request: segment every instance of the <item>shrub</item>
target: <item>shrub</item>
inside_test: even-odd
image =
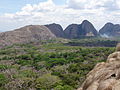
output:
[[[79,79],[79,75],[78,74],[70,73],[69,74],[65,74],[61,76],[62,80],[64,84],[64,85],[68,85],[73,87],[76,88],[78,84]]]
[[[22,65],[23,66],[28,65],[32,65],[33,61],[31,60],[17,60],[16,63]]]
[[[56,66],[52,68],[51,67],[52,75],[55,75],[60,76],[62,74],[68,73],[67,69],[69,65],[60,65],[62,66],[58,65]]]
[[[0,74],[0,87],[4,86],[8,81],[8,80],[5,76],[4,74]]]
[[[19,56],[16,58],[23,60],[31,60],[32,59],[30,54],[24,54]]]
[[[18,78],[6,84],[5,87],[7,90],[31,90],[31,88],[34,88],[34,79],[30,78],[22,77],[24,78]]]
[[[4,70],[9,68],[9,66],[5,65],[0,65],[0,70]]]
[[[71,86],[67,85],[63,85],[65,86],[58,85],[58,86],[53,89],[56,90],[74,90]]]
[[[16,78],[23,78],[24,77],[33,78],[37,77],[37,73],[31,70],[24,70],[22,71],[21,71],[17,74],[13,76]]]
[[[51,58],[51,59],[47,61],[47,65],[48,67],[52,67],[58,65],[62,65],[66,63],[66,59],[62,58]]]
[[[45,74],[47,75],[44,75],[36,79],[36,88],[39,89],[45,89],[46,90],[51,89],[56,86],[60,84],[61,82],[61,80],[56,76],[54,76],[50,74]]]

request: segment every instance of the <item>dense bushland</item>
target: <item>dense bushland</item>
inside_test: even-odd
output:
[[[27,44],[19,45],[15,45],[1,49],[0,52],[0,90],[30,90],[28,89],[37,90],[52,90],[50,89],[57,90],[73,90],[79,87],[84,80],[86,75],[98,62],[102,62],[106,60],[108,55],[113,52],[114,52],[114,48],[102,47],[94,47],[90,48],[90,47],[71,46],[67,46],[60,43],[53,44],[51,43],[46,43],[48,44],[39,45]]]
[[[115,47],[118,42],[120,42],[120,39],[119,38],[115,39],[117,38],[86,38],[82,39],[74,39],[70,41],[67,43],[66,44],[66,45],[75,46],[83,46],[86,47],[84,46],[91,47]]]

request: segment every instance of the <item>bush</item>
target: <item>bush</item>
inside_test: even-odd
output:
[[[8,81],[8,80],[5,76],[4,74],[0,74],[0,87],[4,86]]]
[[[35,87],[34,84],[34,79],[30,78],[22,77],[24,78],[18,78],[10,82],[5,85],[7,87],[4,87],[8,90],[30,90]],[[0,88],[0,90],[1,90],[1,89]]]
[[[11,66],[4,65],[0,65],[0,70],[4,70],[9,68]]]
[[[47,61],[47,65],[48,67],[52,67],[58,65],[62,65],[66,63],[66,60],[63,58],[51,58],[51,59]]]
[[[62,66],[58,65],[52,68],[51,69],[52,73],[50,74],[54,75],[59,76],[62,74],[64,74],[68,73],[68,69],[67,71],[68,65],[60,65]]]
[[[29,66],[33,64],[33,61],[31,60],[17,60],[16,63],[22,65],[23,66],[28,65]]]
[[[62,80],[64,84],[64,85],[68,85],[73,87],[76,88],[78,84],[79,79],[79,75],[78,74],[70,73],[69,74],[65,74],[61,76]]]
[[[31,60],[32,59],[30,54],[24,54],[17,57],[17,58],[21,60]]]
[[[23,78],[24,77],[33,78],[37,77],[37,73],[31,70],[22,70],[24,71],[20,71],[18,74],[14,75],[14,78]]]
[[[39,89],[46,89],[44,90],[53,89],[51,88],[55,87],[61,83],[61,80],[56,76],[54,76],[50,74],[45,74],[47,75],[44,75],[36,79],[36,88]]]
[[[67,85],[63,85],[65,86],[58,85],[58,86],[53,89],[56,90],[74,90],[71,86]]]

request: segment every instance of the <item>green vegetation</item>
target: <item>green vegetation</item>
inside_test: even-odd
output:
[[[43,89],[47,90],[57,86],[57,85],[61,84],[61,79],[60,81],[59,77],[49,74],[46,74],[42,76],[37,78],[36,81],[36,88],[39,89]]]
[[[38,44],[31,44],[15,45],[1,49],[0,52],[0,90],[31,90],[29,89],[36,90],[52,90],[50,89],[57,90],[73,90],[77,88],[82,84],[85,79],[86,75],[89,71],[93,69],[93,68],[97,63],[102,62],[106,60],[108,55],[114,52],[115,48],[109,47],[90,47],[70,46],[60,43],[54,43],[56,44],[42,42],[44,43],[42,45]]]
[[[75,46],[82,46],[86,47],[84,46],[91,47],[115,47],[118,42],[120,42],[120,40],[118,37],[117,39],[111,38],[107,39],[109,38],[102,38],[96,37],[94,38],[90,38],[78,39],[74,39],[68,42],[66,45]]]
[[[0,87],[2,87],[6,84],[8,80],[7,81],[7,76],[6,78],[4,74],[0,74]]]

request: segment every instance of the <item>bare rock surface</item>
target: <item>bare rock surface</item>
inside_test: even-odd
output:
[[[26,26],[12,31],[4,32],[0,33],[0,48],[6,46],[7,46],[14,44],[18,44],[27,43],[43,40],[48,40],[56,38],[56,37],[46,26],[38,25],[28,25],[30,26]]]
[[[120,44],[118,44],[116,48],[116,51],[108,56],[108,58],[106,62],[103,62],[96,65],[92,71],[90,71],[86,77],[87,77],[82,86],[77,90],[120,90]]]
[[[44,25],[48,28],[49,28],[50,31],[57,37],[61,38],[65,38],[66,36],[61,25],[53,23],[54,24]]]
[[[98,36],[98,33],[94,26],[92,25],[93,24],[88,21],[89,20],[84,20],[81,24],[72,24],[67,27],[64,31],[67,37],[67,38],[72,39],[74,39],[82,37],[89,37]]]
[[[120,35],[120,24],[118,24],[108,23],[104,25],[99,31],[100,35],[110,37],[119,37]]]

